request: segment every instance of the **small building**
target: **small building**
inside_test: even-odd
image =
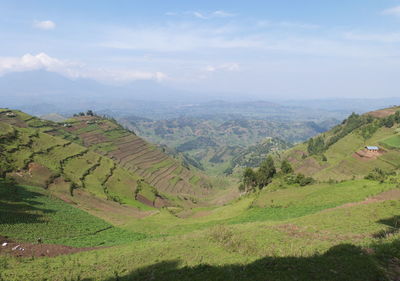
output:
[[[366,146],[365,148],[369,151],[374,152],[378,152],[380,150],[378,146]]]
[[[6,116],[9,117],[16,117],[17,115],[16,114],[12,112],[10,112],[6,113]]]

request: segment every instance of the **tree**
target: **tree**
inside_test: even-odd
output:
[[[276,173],[276,170],[273,158],[269,155],[266,160],[262,162],[257,173],[257,182],[259,187],[262,188],[268,185],[272,180],[272,179]]]
[[[92,110],[88,110],[86,114],[88,116],[94,116],[94,114]]]
[[[293,171],[293,169],[291,165],[288,160],[284,160],[281,164],[281,169],[282,173],[287,174],[292,173]]]
[[[257,180],[256,173],[250,168],[246,168],[244,171],[242,179],[242,187],[239,187],[239,189],[245,189],[243,190],[247,192],[251,191],[255,191],[254,190],[257,185]]]
[[[321,136],[319,136],[314,139],[312,137],[308,142],[308,144],[307,149],[309,154],[312,155],[322,153],[325,149],[325,145],[324,138]]]

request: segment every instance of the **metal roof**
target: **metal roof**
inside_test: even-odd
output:
[[[379,147],[375,146],[367,146],[365,147],[369,150],[379,150]]]

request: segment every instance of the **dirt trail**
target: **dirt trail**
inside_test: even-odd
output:
[[[69,246],[50,244],[44,244],[22,243],[18,243],[11,240],[5,237],[0,236],[0,255],[5,254],[14,256],[19,257],[54,257],[60,255],[70,254],[85,251],[100,249],[99,247],[73,248]]]
[[[389,200],[400,200],[400,189],[395,189],[387,191],[386,191],[372,197],[370,197],[364,200],[365,201],[347,203],[336,207],[324,210],[321,212],[328,212],[333,210],[345,208],[349,208],[355,206],[368,204],[386,201]]]

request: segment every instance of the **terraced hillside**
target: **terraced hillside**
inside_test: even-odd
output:
[[[92,200],[82,200],[88,193],[100,200],[112,201],[132,206],[140,210],[145,211],[166,206],[181,206],[194,205],[196,195],[200,194],[204,188],[195,188],[180,178],[198,178],[161,152],[109,121],[99,122],[95,124],[88,124],[87,120],[76,121],[75,126],[67,127],[51,122],[41,120],[18,111],[0,110],[0,117],[0,148],[2,153],[0,171],[2,175],[7,174],[15,178],[18,182],[44,187],[65,200],[81,204],[83,208],[92,209]],[[98,126],[104,132],[91,135],[89,128]],[[134,161],[125,159],[122,155],[137,159]],[[177,192],[181,192],[179,198],[170,195]],[[77,130],[86,131],[81,134],[74,134]],[[107,151],[107,147],[114,147],[115,151]],[[137,145],[141,148],[139,153],[136,149]],[[98,140],[108,139],[107,143]],[[124,153],[125,148],[129,153]],[[173,191],[168,194],[169,189]]]
[[[161,192],[186,198],[195,197],[203,197],[209,194],[211,186],[203,175],[192,169],[183,166],[181,162],[170,157],[155,146],[150,144],[130,131],[126,130],[116,123],[116,122],[95,116],[83,116],[67,120],[68,126],[57,130],[53,134],[61,136],[67,134],[77,137],[80,142],[91,150],[108,157],[112,159],[125,169],[138,175],[151,185]],[[196,178],[196,184],[192,183]]]
[[[312,280],[347,281],[397,281],[400,274],[400,189],[400,175],[397,169],[389,169],[383,173],[390,176],[383,180],[379,178],[355,179],[341,181],[315,182],[305,186],[287,183],[281,185],[278,172],[272,183],[262,189],[247,193],[223,205],[193,206],[175,213],[169,208],[154,209],[157,199],[170,204],[182,203],[178,199],[156,190],[144,179],[112,159],[125,142],[118,142],[129,136],[129,132],[96,118],[80,117],[69,121],[71,126],[62,127],[49,123],[39,124],[40,120],[33,119],[23,122],[23,113],[2,111],[0,115],[0,146],[1,150],[0,183],[0,280],[14,281],[18,280],[103,280],[238,280],[307,281]],[[300,156],[296,168],[309,159],[336,164],[329,157],[337,156],[337,163],[348,158],[347,153],[328,155],[331,148],[344,139],[361,135],[369,145],[374,140],[395,147],[399,114],[395,113],[382,118],[352,115],[340,126],[324,135],[287,152],[284,156],[296,155],[295,149],[307,154],[304,158]],[[396,149],[382,146],[385,151],[371,155],[367,151],[363,154],[372,165],[366,171],[378,167],[375,161],[390,151],[395,153]],[[101,132],[100,126],[109,128],[95,138],[103,140],[82,146],[87,140],[81,134]],[[202,179],[198,176],[188,179],[194,186]],[[354,166],[361,178],[362,166]],[[393,154],[392,162],[398,160],[397,154]],[[20,184],[13,183],[10,176],[18,180]],[[30,127],[29,122],[34,122],[36,127]],[[29,183],[37,186],[27,186],[22,183]]]
[[[342,123],[331,130],[316,137],[287,151],[283,157],[288,159],[292,164],[296,171],[313,177],[319,180],[339,180],[364,177],[377,168],[387,173],[397,170],[400,166],[400,152],[399,148],[400,138],[400,107],[395,107],[387,109],[380,110],[361,115],[353,114]],[[372,151],[366,148],[368,146],[377,147],[377,151]]]

